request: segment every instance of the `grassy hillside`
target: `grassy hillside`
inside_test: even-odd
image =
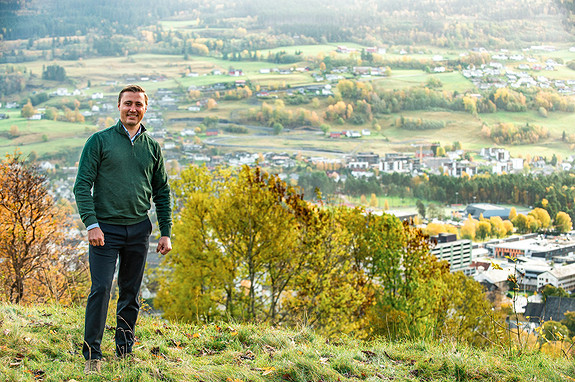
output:
[[[465,149],[474,150],[493,145],[492,141],[481,134],[482,123],[493,126],[501,122],[528,123],[546,127],[550,133],[550,138],[531,145],[507,145],[514,155],[539,154],[549,156],[556,153],[566,157],[573,153],[569,143],[560,141],[564,130],[570,135],[569,127],[575,120],[574,113],[550,112],[546,119],[534,111],[514,113],[500,111],[493,114],[480,114],[476,116],[466,113],[443,110],[427,110],[375,115],[382,128],[381,134],[358,142],[325,140],[321,135],[298,131],[276,137],[264,135],[253,135],[226,140],[225,144],[231,149],[267,150],[274,148],[296,151],[304,151],[309,148],[328,148],[346,152],[356,149],[364,151],[389,152],[409,150],[411,144],[419,145],[437,141],[444,145],[460,141]],[[314,79],[307,73],[294,73],[290,75],[262,74],[258,70],[275,66],[266,62],[233,62],[211,57],[197,57],[187,60],[175,55],[140,54],[131,56],[129,60],[124,57],[88,58],[80,62],[60,61],[70,78],[81,88],[91,81],[92,88],[86,90],[86,95],[96,92],[101,92],[113,100],[118,90],[118,86],[110,86],[108,80],[122,83],[128,61],[146,63],[139,66],[136,74],[143,75],[162,74],[167,80],[158,82],[148,81],[143,83],[155,101],[155,92],[160,88],[184,90],[191,86],[201,87],[220,82],[235,82],[233,77],[207,75],[214,69],[226,70],[231,67],[241,68],[246,75],[242,78],[263,89],[280,85],[293,87],[312,84]],[[0,152],[12,153],[17,146],[26,155],[34,150],[39,157],[48,156],[65,150],[77,155],[86,138],[96,127],[91,119],[82,124],[42,121],[29,121],[20,117],[19,109],[1,109],[11,117],[0,122]],[[432,74],[417,70],[393,69],[391,77],[373,78],[369,79],[375,87],[386,89],[405,89],[421,86],[433,76],[441,81],[443,92],[474,92],[473,84],[457,72]],[[254,97],[247,100],[230,101],[220,100],[217,108],[193,114],[185,109],[192,104],[191,100],[182,99],[180,110],[165,113],[164,118],[190,116],[197,118],[216,116],[225,119],[233,119],[249,109],[258,109],[263,101]],[[440,131],[408,131],[396,128],[394,122],[401,116],[444,121],[446,126]],[[321,116],[328,106],[327,99],[321,96],[317,111],[311,104],[287,105],[287,109],[295,112],[299,109],[315,110]],[[307,46],[304,56],[333,52],[333,45]],[[371,129],[371,122],[356,126],[347,122],[341,125],[332,122],[331,131],[351,129]],[[26,67],[35,73],[41,73],[44,61],[26,62]],[[38,107],[59,106],[65,97],[54,97]],[[63,85],[42,81],[43,91],[49,93]],[[115,120],[118,115],[113,110],[97,117],[110,117]],[[201,74],[197,77],[184,77],[187,69]],[[168,129],[173,132],[182,128],[168,121]],[[15,138],[9,131],[16,125],[19,135]],[[267,104],[273,104],[273,100],[267,99]],[[569,52],[570,58],[575,57],[573,53]],[[69,90],[75,88],[68,85]]]
[[[349,55],[334,52],[337,45],[359,48],[365,47],[349,41],[289,46],[259,50],[262,56],[283,50],[292,55],[299,51],[302,61],[292,64],[276,64],[265,61],[230,61],[218,56],[210,57],[193,55],[163,54],[148,52],[119,57],[87,57],[77,61],[56,59],[51,63],[63,66],[68,77],[68,83],[60,83],[38,79],[48,61],[43,59],[22,63],[17,70],[36,74],[30,84],[34,86],[35,91],[12,95],[5,100],[25,102],[34,92],[50,94],[60,87],[84,89],[85,97],[79,97],[82,102],[81,112],[87,111],[88,105],[101,103],[88,97],[95,92],[101,92],[107,97],[105,102],[112,103],[121,85],[125,83],[128,67],[130,76],[160,77],[164,80],[141,81],[154,101],[158,101],[156,90],[171,89],[181,94],[179,110],[166,112],[164,117],[189,117],[200,118],[211,116],[234,120],[247,110],[259,108],[263,101],[273,105],[274,99],[261,99],[255,96],[245,100],[229,100],[219,99],[217,108],[193,114],[186,109],[197,100],[183,96],[189,87],[199,88],[217,83],[234,83],[237,78],[224,75],[210,75],[216,69],[225,72],[230,68],[241,69],[245,75],[240,78],[261,89],[294,88],[305,85],[326,85],[327,82],[315,82],[310,72],[294,72],[290,74],[261,73],[259,69],[300,67],[311,66],[313,73],[318,73],[317,64],[318,57],[330,57],[334,60],[348,59]],[[339,151],[349,152],[355,149],[376,151],[380,153],[410,150],[410,145],[426,144],[438,141],[443,145],[459,141],[465,150],[475,150],[496,144],[481,134],[482,125],[494,126],[501,122],[528,123],[548,128],[550,138],[530,145],[505,145],[515,155],[539,154],[549,156],[555,153],[565,158],[573,153],[572,145],[561,140],[564,131],[570,135],[569,127],[575,120],[575,114],[555,111],[543,117],[537,111],[484,113],[475,116],[468,113],[432,109],[373,115],[382,129],[381,133],[359,143],[325,141],[321,135],[297,132],[279,137],[281,149],[297,151],[328,146]],[[18,147],[25,155],[33,151],[40,157],[50,157],[66,151],[76,157],[87,136],[94,130],[97,118],[118,118],[114,108],[81,124],[39,121],[29,121],[19,116],[19,109],[0,109],[0,113],[8,113],[11,119],[0,121],[0,153],[12,153]],[[406,90],[424,85],[432,78],[441,82],[441,90],[447,94],[478,93],[474,84],[457,71],[441,73],[428,73],[422,70],[393,68],[390,76],[361,78],[377,89]],[[443,48],[421,45],[423,50],[402,55],[398,46],[390,46],[384,58],[393,61],[429,59],[438,54],[451,59],[469,53],[469,49]],[[268,150],[278,148],[278,138],[265,135],[254,135],[236,140],[227,139],[225,143],[230,149]],[[401,116],[444,121],[446,127],[440,130],[409,131],[396,128],[393,122]],[[553,52],[531,51],[527,54],[542,63],[551,58],[565,62],[575,59],[575,53],[569,50],[570,44],[563,43]],[[286,109],[295,113],[300,109],[314,110],[321,118],[328,106],[327,97],[318,96],[319,104],[286,105]],[[372,129],[372,122],[366,121],[358,126],[346,120],[342,125],[327,121],[332,131],[343,130]],[[573,71],[564,65],[553,72],[540,72],[552,80],[571,80]],[[64,101],[76,98],[71,97],[53,97],[36,107],[61,107]],[[525,62],[508,62],[510,69],[519,72],[518,65]],[[180,128],[167,120],[167,128],[174,133]],[[191,28],[190,21],[177,28]],[[19,130],[16,137],[11,132],[15,126]],[[186,72],[194,72],[199,76],[186,76]],[[214,96],[205,91],[202,98]],[[152,105],[150,111],[158,111],[159,107]],[[278,93],[280,98],[286,96],[284,91]],[[11,65],[0,65],[0,71]],[[508,53],[521,53],[517,50]]]
[[[447,340],[437,343],[430,343],[422,340],[393,343],[380,341],[360,342],[346,337],[326,339],[305,328],[294,330],[255,325],[217,324],[212,323],[202,326],[175,323],[144,315],[139,322],[134,361],[120,361],[113,358],[113,330],[109,328],[104,333],[103,350],[106,359],[101,376],[84,377],[81,350],[83,330],[83,309],[54,306],[27,307],[2,304],[0,308],[0,375],[3,381],[203,381],[476,381],[574,381],[575,367],[572,360],[549,357],[531,350],[521,353],[503,349],[476,350]]]

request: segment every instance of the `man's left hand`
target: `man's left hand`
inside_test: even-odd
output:
[[[166,236],[161,236],[163,237],[160,237],[156,251],[164,255],[171,251],[172,247],[170,238]]]

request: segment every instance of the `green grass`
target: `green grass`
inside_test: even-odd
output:
[[[400,210],[406,212],[417,212],[415,207],[416,203],[420,199],[411,197],[401,198],[403,197],[389,196],[377,196],[378,205],[375,207],[382,210],[385,206],[386,200],[390,210]],[[347,200],[356,206],[370,207],[371,194],[365,194],[366,202],[364,205],[361,201],[361,197],[347,197]],[[426,204],[430,203],[425,200],[421,201]]]
[[[463,93],[467,91],[474,91],[475,86],[458,72],[438,73],[429,73],[419,70],[392,70],[392,75],[389,77],[385,77],[378,79],[374,79],[374,81],[377,85],[387,89],[404,89],[424,85],[430,77],[435,77],[439,79],[443,85],[442,90],[452,92],[456,91],[460,93]]]
[[[30,120],[20,117],[19,112],[10,111],[11,119],[0,120],[0,151],[5,154],[10,153],[14,153],[17,149],[25,155],[29,154],[33,151],[40,156],[66,151],[78,150],[82,147],[90,133],[94,131],[97,127],[91,125],[45,120]],[[10,132],[13,126],[17,127],[18,136],[12,136]]]
[[[446,339],[438,342],[420,340],[397,342],[378,340],[363,342],[345,336],[326,339],[308,328],[290,329],[273,328],[267,325],[212,323],[197,325],[170,322],[146,315],[141,316],[136,331],[135,360],[118,360],[113,357],[113,330],[105,330],[102,346],[104,359],[101,376],[84,376],[81,350],[83,331],[83,308],[68,308],[46,305],[28,307],[2,304],[0,308],[0,373],[3,381],[152,381],[292,381],[382,381],[571,381],[575,375],[575,369],[572,360],[551,357],[531,350],[509,357],[495,348],[479,350]],[[114,325],[110,315],[108,325]]]
[[[557,50],[553,52],[546,52],[530,51],[535,57],[540,58],[544,61],[548,58],[557,59],[564,59],[565,63],[571,60],[575,60],[575,53],[569,51],[569,48],[573,46],[573,44],[543,44],[546,45],[551,45],[556,46]]]
[[[483,147],[490,144],[488,141],[482,139],[480,134],[481,130],[481,121],[467,113],[442,111],[441,112],[425,111],[415,111],[413,112],[403,112],[396,115],[391,115],[386,121],[382,121],[383,133],[387,137],[392,141],[398,143],[402,142],[407,145],[411,144],[430,143],[438,140],[442,144],[450,144],[456,141],[462,142],[465,149],[469,149],[477,147]],[[447,124],[444,128],[437,130],[407,130],[398,128],[394,126],[395,120],[402,115],[411,118],[421,118],[425,120],[438,120],[443,121]]]

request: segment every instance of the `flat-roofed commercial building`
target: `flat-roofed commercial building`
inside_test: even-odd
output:
[[[535,238],[537,239],[529,239],[512,242],[503,242],[495,244],[490,244],[489,248],[495,257],[503,257],[508,256],[514,258],[523,256],[540,258],[548,260],[552,260],[556,257],[564,256],[575,251],[575,242],[570,240],[557,240],[557,241]]]
[[[471,215],[475,219],[479,219],[481,215],[486,219],[497,216],[503,219],[508,219],[510,212],[510,208],[507,208],[495,205],[484,203],[476,203],[472,204],[469,204],[464,211],[463,214],[465,216]]]
[[[451,272],[462,271],[467,275],[471,275],[472,271],[470,267],[472,260],[472,244],[471,240],[457,240],[455,234],[446,234],[442,233],[437,236],[430,237],[430,239],[433,244],[430,253],[435,256],[439,260],[445,260],[449,262]]]

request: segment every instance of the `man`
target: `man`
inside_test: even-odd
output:
[[[151,206],[150,199],[154,200],[161,237],[156,250],[163,255],[171,251],[171,210],[170,191],[162,154],[159,144],[149,136],[141,122],[147,109],[148,99],[144,89],[136,85],[128,85],[118,95],[118,106],[121,118],[116,125],[94,134],[87,140],[80,159],[78,173],[74,187],[74,192],[80,216],[88,231],[90,272],[92,284],[86,308],[83,354],[86,360],[85,374],[100,373],[102,354],[100,347],[105,326],[112,282],[114,277],[117,259],[119,260],[118,279],[119,295],[117,303],[117,325],[115,335],[116,355],[121,358],[131,355],[134,339],[134,331],[139,309],[139,292],[143,276],[152,226],[147,214]]]

